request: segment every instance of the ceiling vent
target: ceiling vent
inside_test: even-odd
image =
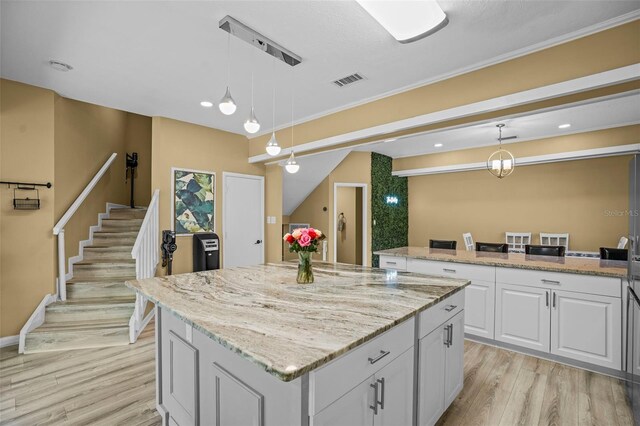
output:
[[[335,86],[342,87],[353,84],[357,82],[365,79],[365,78],[362,74],[358,73],[355,73],[339,79],[332,82]]]

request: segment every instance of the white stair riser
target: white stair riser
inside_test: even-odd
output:
[[[30,333],[26,336],[25,343],[25,353],[34,353],[51,351],[69,349],[75,349],[124,345],[129,345],[129,332],[127,327],[121,327],[120,328],[84,331],[56,331],[37,333]]]
[[[133,313],[133,303],[130,307],[110,307],[108,306],[103,309],[99,309],[95,308],[91,309],[67,308],[65,309],[47,310],[45,314],[45,321],[48,323],[75,321],[110,320],[129,319]]]

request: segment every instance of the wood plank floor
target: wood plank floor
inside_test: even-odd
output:
[[[91,425],[160,425],[160,418],[155,409],[154,329],[150,324],[135,345],[117,347],[24,355],[17,355],[17,346],[0,349],[0,425],[42,425],[46,424]],[[465,340],[465,382],[463,391],[439,421],[438,425],[577,425],[609,425],[632,426],[633,422],[622,382],[616,379],[493,347]]]

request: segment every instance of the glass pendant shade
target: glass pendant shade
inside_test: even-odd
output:
[[[286,163],[285,168],[288,173],[293,174],[297,173],[300,167],[297,163],[295,159],[294,153],[292,152],[289,158]]]
[[[260,124],[255,114],[254,109],[252,106],[251,111],[249,118],[245,121],[244,125],[244,129],[250,134],[254,134],[260,130]]]
[[[278,143],[275,134],[275,132],[272,132],[272,135],[266,146],[266,151],[270,156],[274,156],[278,155],[281,151],[281,148]]]
[[[515,166],[515,159],[513,155],[508,151],[501,148],[492,154],[487,161],[487,167],[490,173],[500,179],[510,175],[513,171]]]
[[[219,108],[222,113],[226,115],[231,115],[235,112],[237,107],[231,95],[229,87],[227,86],[226,92],[224,96],[219,103]]]

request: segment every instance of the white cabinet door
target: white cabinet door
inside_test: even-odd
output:
[[[464,372],[464,338],[463,334],[465,318],[465,311],[462,311],[446,323],[451,327],[448,333],[449,343],[445,355],[445,380],[444,397],[445,401],[444,406],[448,407],[458,395],[463,388]]]
[[[549,353],[550,345],[550,315],[549,308],[550,291],[545,289],[498,283],[496,287],[496,317],[495,336],[496,340]]]
[[[621,369],[621,300],[617,298],[564,291],[553,291],[552,295],[551,336],[551,353],[582,361],[615,369]]]
[[[412,347],[375,374],[376,383],[378,395],[378,406],[377,415],[374,415],[374,426],[387,426],[412,425],[413,403],[413,378],[414,350]]]
[[[445,365],[445,325],[439,327],[423,338],[419,341],[419,371],[418,398],[418,424],[422,426],[433,425],[437,421],[444,411]]]
[[[312,420],[313,426],[351,426],[355,425],[368,426],[372,426],[374,413],[372,407],[374,403],[374,391],[375,382],[372,377],[350,391],[316,415]]]
[[[465,323],[464,332],[470,334],[490,339],[494,339],[494,333],[495,283],[491,282],[472,280],[470,285],[465,288]]]

